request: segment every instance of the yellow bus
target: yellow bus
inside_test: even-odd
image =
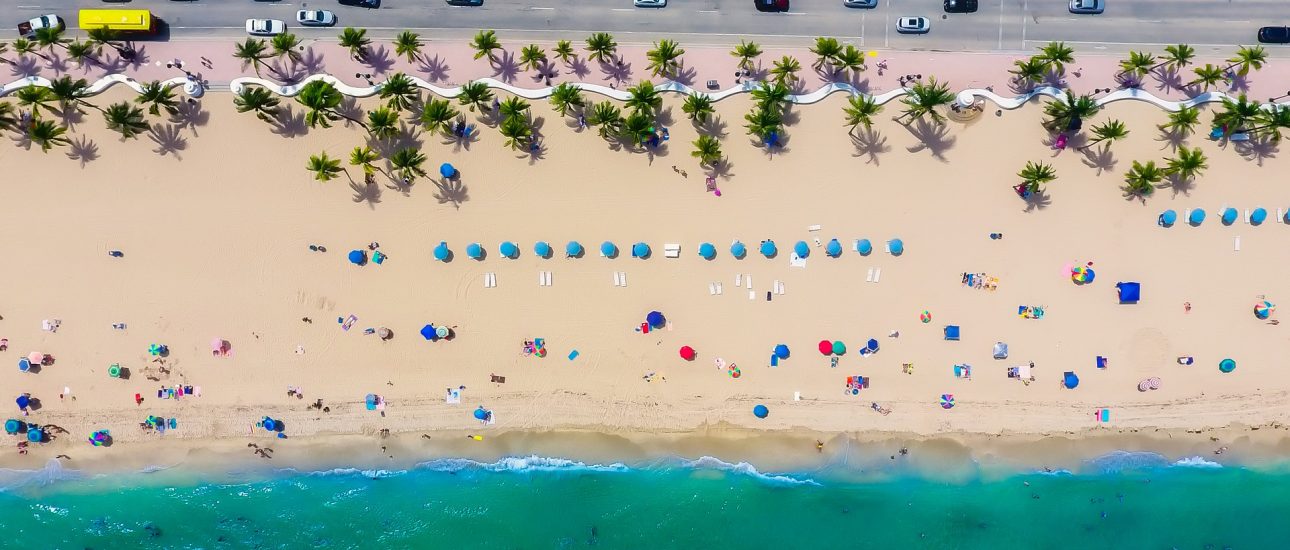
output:
[[[115,31],[129,33],[151,33],[154,29],[154,19],[149,10],[135,9],[81,9],[79,13],[79,27],[85,30],[103,28]]]

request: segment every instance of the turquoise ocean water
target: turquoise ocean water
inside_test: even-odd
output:
[[[843,470],[772,474],[710,458],[664,460],[642,465],[593,465],[553,458],[508,458],[490,464],[464,460],[434,460],[408,470],[236,473],[205,480],[170,471],[88,478],[52,465],[38,472],[1,471],[0,526],[7,548],[615,548],[1198,548],[1285,548],[1290,545],[1290,470],[1220,467],[1197,458],[1172,462],[1152,453],[1117,453],[1087,462],[1077,472],[1027,473],[953,482],[933,481],[904,473],[861,482]]]

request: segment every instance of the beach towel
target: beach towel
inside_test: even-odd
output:
[[[341,325],[342,329],[346,331],[350,330],[354,325],[358,319],[356,316],[352,314],[345,318]]]
[[[446,403],[451,404],[460,404],[461,400],[460,391],[461,390],[457,389],[450,388],[446,390]]]
[[[807,262],[806,258],[801,258],[796,253],[790,254],[790,259],[789,263],[790,267],[801,268],[805,268]]]

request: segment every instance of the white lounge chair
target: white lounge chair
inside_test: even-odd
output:
[[[674,243],[669,243],[664,245],[664,253],[665,257],[672,258],[679,258],[681,251],[681,245]]]

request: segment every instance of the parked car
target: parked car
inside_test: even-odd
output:
[[[789,0],[754,0],[755,7],[758,11],[767,12],[777,12],[788,11],[789,7]]]
[[[460,6],[481,6],[484,0],[446,0],[447,5]]]
[[[930,28],[930,21],[927,17],[917,16],[901,17],[897,19],[896,30],[902,34],[923,34],[929,32]]]
[[[1290,27],[1272,26],[1267,26],[1259,29],[1258,34],[1258,41],[1264,43],[1275,43],[1279,44],[1290,43]]]
[[[667,0],[633,0],[633,4],[635,7],[652,8],[659,8],[666,7]]]
[[[1069,9],[1070,13],[1083,14],[1098,14],[1103,13],[1105,6],[1105,0],[1070,0]]]
[[[860,8],[869,9],[877,7],[879,0],[843,0],[844,7],[853,8]]]
[[[978,0],[944,0],[943,5],[944,11],[948,13],[975,13],[978,9]]]
[[[54,14],[46,14],[18,24],[18,32],[20,36],[30,39],[34,37],[37,30],[47,28],[60,29],[64,29],[65,25],[62,19],[58,16]]]
[[[359,7],[364,7],[372,9],[380,8],[380,0],[338,0],[338,4]]]
[[[297,23],[303,26],[307,26],[328,27],[336,24],[336,17],[333,12],[326,10],[299,10],[296,14]]]
[[[256,36],[273,36],[281,34],[285,32],[286,26],[284,22],[280,20],[270,19],[248,19],[246,22],[246,32],[251,35]]]

